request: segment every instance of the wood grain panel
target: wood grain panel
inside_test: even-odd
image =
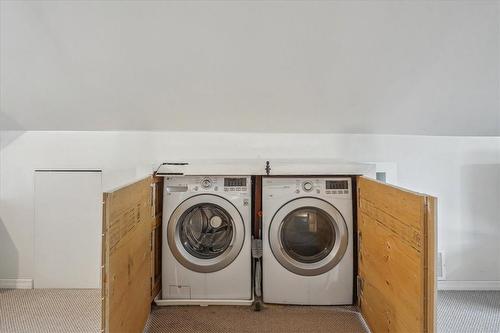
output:
[[[163,199],[163,188],[164,178],[156,176],[157,177],[153,177],[153,183],[152,181],[153,191],[153,204],[154,210],[153,229],[162,224]]]
[[[436,332],[436,295],[437,278],[435,269],[436,267],[436,257],[435,255],[437,251],[436,245],[437,213],[437,198],[428,195],[426,198],[425,235],[426,254],[424,258],[424,286],[425,290],[424,301],[425,321],[424,325],[426,330],[429,332]]]
[[[392,186],[362,177],[360,177],[360,183],[357,187],[362,187],[363,194],[363,198],[369,201],[377,208],[379,212],[384,214],[397,220],[401,223],[414,228],[420,232],[423,228],[422,224],[424,212],[423,205],[425,195],[413,192],[405,189]]]
[[[150,311],[151,291],[151,227],[154,217],[152,211],[151,176],[140,181],[112,192],[104,193],[103,240],[103,331],[108,332],[142,332]]]
[[[152,281],[151,296],[151,302],[157,296],[161,289],[161,284],[162,244],[162,222],[163,200],[163,177],[153,177],[153,207],[154,215],[152,220],[151,239],[152,244],[151,247],[151,257],[152,261],[151,266],[151,277]]]
[[[358,237],[359,255],[358,259],[359,275],[361,279],[360,304],[362,314],[373,332],[434,332],[434,303],[435,285],[430,280],[434,275],[434,233],[429,233],[430,229],[434,230],[434,218],[429,218],[432,209],[429,209],[429,202],[435,203],[435,198],[398,188],[360,176],[358,180]]]
[[[362,233],[360,253],[360,274],[371,278],[364,279],[362,301],[368,302],[369,298],[365,291],[374,293],[375,289],[385,297],[376,297],[375,307],[382,308],[385,315],[392,319],[387,322],[388,327],[382,331],[391,332],[408,332],[408,327],[415,327],[420,319],[417,314],[419,313],[418,301],[421,296],[418,291],[422,289],[419,273],[419,253],[405,242],[401,242],[396,234],[368,216],[363,214],[360,223],[360,229]],[[366,320],[373,322],[369,316]]]
[[[151,302],[153,301],[156,296],[157,296],[161,289],[161,257],[162,243],[161,245],[162,239],[162,228],[160,224],[159,226],[152,230],[152,254],[151,259],[152,257],[152,263],[151,267],[152,271],[151,277],[152,277]]]

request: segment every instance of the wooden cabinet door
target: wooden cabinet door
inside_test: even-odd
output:
[[[103,227],[102,286],[102,328],[104,332],[126,332],[137,333],[142,332],[150,312],[152,281],[151,277],[152,269],[152,248],[151,229],[155,219],[152,188],[152,177],[148,177],[142,180],[112,192],[104,193]]]
[[[359,252],[358,259],[358,300],[361,312],[372,332],[376,333],[383,332],[435,332],[435,244],[436,198],[423,194],[416,193],[363,177],[359,177],[357,182],[358,243]]]
[[[151,293],[151,302],[158,295],[161,289],[161,276],[162,254],[162,222],[163,200],[163,177],[154,177],[152,185],[153,197],[152,208],[153,206],[153,216],[151,228],[151,259],[152,261],[151,266],[152,270],[151,275],[152,282]]]

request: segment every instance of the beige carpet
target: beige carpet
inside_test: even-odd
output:
[[[44,289],[16,290],[0,289],[0,333],[49,333],[56,332],[81,333],[100,332],[101,304],[100,289]]]
[[[248,307],[218,306],[201,307],[197,306],[185,307],[154,307],[145,329],[146,333],[165,332],[264,332],[333,332],[346,333],[367,332],[361,317],[350,307],[310,307],[266,305],[262,312],[254,312]],[[65,332],[83,333],[100,332],[100,290],[43,289],[27,290],[10,290],[0,289],[0,333],[32,333]]]
[[[477,332],[486,333],[500,333],[500,291],[438,291],[437,322],[438,333],[473,333]]]
[[[250,307],[236,306],[215,306],[201,307],[197,306],[161,307],[154,307],[145,329],[145,333],[176,332],[204,332],[208,333],[225,332],[255,333],[276,332],[312,332],[347,333],[368,332],[363,320],[359,314],[351,307],[323,307],[266,305],[262,311],[254,312]]]
[[[145,329],[146,333],[167,332],[340,332],[368,332],[360,316],[348,307],[311,307],[266,305],[262,312],[253,312],[249,307],[223,307],[219,306],[201,307],[154,307]],[[0,333],[24,333],[69,332],[82,333],[99,332],[101,316],[100,290],[43,289],[27,290],[12,290],[0,289]],[[438,332],[491,332],[500,333],[500,292],[471,292],[439,291],[438,296],[438,316],[437,320]]]
[[[347,332],[368,332],[360,316],[349,307],[310,307],[266,305],[262,312],[253,312],[249,307],[154,307],[146,327],[146,333],[167,332]],[[100,290],[37,289],[33,290],[10,290],[0,289],[0,333],[23,333],[70,332],[81,333],[100,332]],[[438,316],[437,320],[438,332],[456,333],[461,332],[491,332],[500,333],[500,292],[440,292],[438,294]]]

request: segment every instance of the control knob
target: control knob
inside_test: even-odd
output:
[[[201,182],[201,186],[206,189],[210,188],[212,185],[212,181],[208,178],[204,178]]]
[[[307,182],[304,182],[302,186],[304,191],[310,192],[313,188],[313,184],[309,181],[305,181]]]

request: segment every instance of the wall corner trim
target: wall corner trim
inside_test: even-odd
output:
[[[0,289],[33,289],[33,280],[31,279],[0,279]]]
[[[480,290],[500,290],[500,281],[494,280],[496,281],[482,281],[460,280],[442,280],[438,282],[438,290]]]

